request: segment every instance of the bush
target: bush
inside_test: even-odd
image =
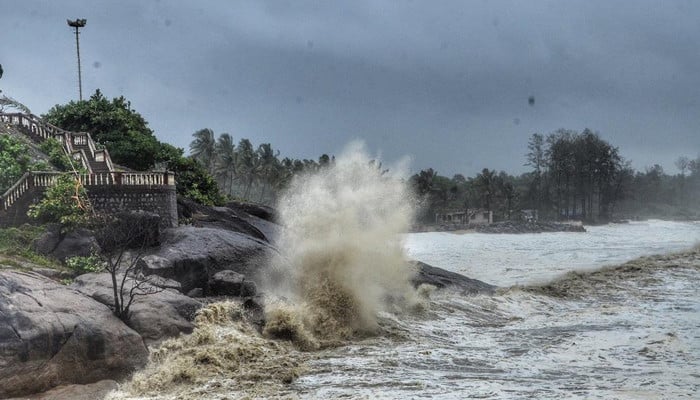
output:
[[[104,269],[100,258],[96,255],[86,256],[76,256],[66,259],[65,263],[68,268],[78,274],[81,274],[93,272],[98,272]]]
[[[28,214],[31,218],[34,218],[46,223],[59,223],[62,227],[62,231],[69,231],[83,224],[87,223],[92,213],[92,211],[85,189],[76,178],[71,175],[64,175],[58,178],[58,182],[53,186],[47,189],[43,199],[37,204],[31,205]]]
[[[28,170],[30,159],[28,155],[28,148],[23,142],[12,136],[11,135],[0,135],[0,195],[8,189]]]
[[[49,158],[50,163],[60,171],[72,171],[73,167],[73,163],[67,154],[66,154],[62,144],[57,139],[49,138],[40,144],[40,148]]]

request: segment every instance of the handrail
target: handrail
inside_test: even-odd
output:
[[[151,187],[156,186],[175,186],[174,172],[167,171],[165,172],[133,172],[127,173],[117,172],[95,173],[77,174],[77,178],[84,187],[108,186],[147,186]],[[0,197],[0,201],[2,204],[2,210],[7,210],[31,187],[47,188],[56,184],[60,176],[73,174],[66,172],[34,171],[24,173],[21,178]]]
[[[3,210],[7,210],[13,205],[16,200],[20,198],[29,187],[29,183],[28,180],[31,175],[31,172],[25,172],[16,183],[12,186],[1,196],[2,202]]]

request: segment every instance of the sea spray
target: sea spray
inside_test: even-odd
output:
[[[400,234],[408,230],[414,214],[410,192],[405,182],[398,175],[398,170],[388,173],[377,166],[359,143],[350,145],[334,162],[313,173],[297,176],[279,202],[278,209],[281,223],[285,227],[279,239],[280,256],[272,262],[286,279],[267,288],[268,292],[277,293],[287,300],[283,305],[274,302],[266,306],[267,326],[265,333],[273,337],[288,338],[299,342],[303,348],[333,344],[359,334],[377,330],[377,314],[391,302],[394,309],[399,305],[413,305],[418,299],[409,281],[411,271],[407,267]]]

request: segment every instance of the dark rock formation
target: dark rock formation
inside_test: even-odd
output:
[[[50,256],[64,262],[66,258],[77,256],[82,256],[86,257],[98,251],[99,247],[92,232],[86,229],[80,229],[61,235],[60,228],[58,225],[50,225],[46,232],[39,237],[33,244],[34,250],[38,253],[46,256]]]
[[[195,288],[205,288],[205,296],[208,282],[215,273],[222,270],[231,270],[242,274],[249,280],[256,280],[267,260],[277,251],[265,241],[240,232],[213,228],[200,228],[192,226],[184,226],[165,230],[162,235],[162,246],[140,260],[139,267],[143,268],[145,274],[154,274],[177,281],[182,285],[182,292],[186,293]]]
[[[59,284],[38,274],[14,271],[0,271],[0,398],[39,392],[61,384],[90,383],[105,379],[121,379],[147,363],[148,352],[141,337],[113,315],[108,307],[87,297],[76,290]]]
[[[254,281],[246,280],[245,276],[230,270],[225,270],[215,273],[210,279],[208,283],[208,295],[221,296],[228,296],[247,297],[254,296],[257,291]]]
[[[586,232],[585,228],[581,225],[552,222],[530,222],[504,221],[486,225],[480,225],[476,227],[476,231],[482,233],[532,233],[555,232]]]
[[[278,220],[277,212],[274,208],[262,205],[232,201],[227,204],[226,206],[231,209],[239,210],[250,215],[257,217],[264,220],[272,223],[277,224]]]
[[[157,293],[137,297],[131,308],[131,316],[128,322],[129,326],[138,332],[149,345],[170,337],[176,336],[182,333],[191,333],[193,329],[193,321],[196,311],[203,307],[201,303],[174,290],[164,290]],[[111,275],[107,273],[89,273],[77,277],[71,286],[82,293],[107,306],[113,307],[113,293]]]
[[[178,205],[179,219],[182,221],[189,221],[193,227],[214,228],[236,232],[264,241],[269,241],[266,235],[254,225],[248,222],[252,220],[260,220],[266,222],[239,209],[228,207],[213,207],[205,206],[184,198],[178,198]]]
[[[465,294],[475,295],[476,294],[493,294],[497,287],[478,280],[469,278],[463,275],[436,267],[434,267],[419,261],[414,261],[410,263],[415,267],[416,271],[411,280],[412,284],[417,287],[422,284],[427,284],[432,285],[438,288],[449,288]]]

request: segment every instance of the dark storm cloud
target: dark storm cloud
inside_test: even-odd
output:
[[[0,47],[0,61],[6,70],[0,87],[38,112],[76,97],[74,43],[64,18],[88,18],[80,41],[84,68],[85,94],[99,87],[107,96],[125,95],[148,120],[161,139],[187,149],[193,131],[205,127],[273,145],[292,157],[316,157],[321,153],[335,153],[352,138],[364,139],[371,149],[389,159],[412,155],[414,169],[433,167],[444,174],[475,172],[485,167],[522,172],[527,139],[534,132],[548,133],[560,127],[598,130],[639,168],[658,162],[673,172],[672,161],[680,154],[696,156],[700,150],[699,73],[700,6],[691,1],[657,2],[467,2],[463,1],[255,2],[185,2],[157,1],[82,2],[3,1],[0,24],[11,29]]]

